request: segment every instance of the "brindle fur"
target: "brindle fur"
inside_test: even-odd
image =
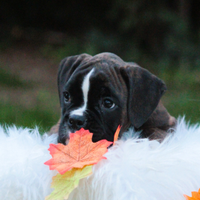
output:
[[[98,67],[99,71],[98,77],[103,80],[107,81],[109,78],[113,84],[117,79],[118,81],[114,86],[114,87],[118,96],[124,97],[127,104],[123,106],[119,122],[122,124],[121,135],[125,131],[131,126],[134,126],[135,129],[141,131],[141,137],[152,139],[163,140],[167,133],[170,128],[174,128],[176,124],[176,119],[169,114],[166,109],[161,102],[160,99],[163,94],[166,90],[164,82],[146,70],[134,63],[125,62],[120,58],[114,54],[110,53],[102,53],[93,57],[87,54],[83,54],[75,56],[68,57],[64,59],[61,63],[59,70],[58,77],[58,85],[61,107],[62,110],[64,106],[61,100],[62,98],[62,89],[71,76],[75,70],[82,70],[83,75],[94,67]],[[58,133],[60,124],[60,119],[58,124],[53,127],[50,132]],[[101,71],[101,69],[106,71]],[[63,120],[61,118],[61,123]]]

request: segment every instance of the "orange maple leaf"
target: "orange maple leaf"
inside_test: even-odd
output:
[[[95,143],[92,142],[92,136],[93,134],[89,132],[90,131],[82,129],[74,133],[70,134],[70,140],[67,146],[66,146],[62,144],[50,144],[50,148],[47,150],[49,150],[51,155],[52,155],[52,159],[51,159],[44,163],[49,166],[51,170],[57,170],[60,174],[64,174],[67,171],[73,168],[82,168],[86,165],[91,165],[96,164],[99,160],[103,159],[107,159],[106,158],[102,156],[108,151],[107,147],[111,145],[113,143],[106,140],[101,140]]]
[[[191,193],[192,195],[192,197],[190,197],[186,195],[184,195],[187,200],[200,200],[200,188],[198,192],[195,192],[195,191]]]
[[[115,143],[118,139],[119,134],[121,129],[121,125],[120,127],[119,125],[114,135],[114,145]]]

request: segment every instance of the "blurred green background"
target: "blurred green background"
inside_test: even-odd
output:
[[[14,124],[21,126],[33,127],[37,125],[44,131],[50,130],[48,129],[57,122],[60,112],[56,81],[57,71],[60,60],[65,57],[70,55],[82,53],[88,53],[93,55],[104,51],[116,53],[126,61],[133,61],[152,72],[165,81],[168,87],[168,90],[162,99],[164,104],[172,115],[176,117],[180,115],[186,115],[186,119],[193,123],[200,122],[200,11],[200,0],[179,0],[175,1],[169,0],[128,0],[124,1],[118,0],[95,0],[59,1],[47,0],[43,1],[35,0],[9,0],[1,2],[0,10],[0,124]]]

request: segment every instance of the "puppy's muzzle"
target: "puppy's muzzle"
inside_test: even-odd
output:
[[[73,115],[69,117],[68,121],[68,125],[70,128],[74,130],[78,130],[82,128],[86,125],[86,118],[85,116]]]

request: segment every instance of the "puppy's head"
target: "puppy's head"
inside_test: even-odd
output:
[[[61,108],[61,118],[58,141],[65,144],[69,137],[69,133],[74,132],[82,128],[87,129],[93,133],[93,142],[103,139],[112,140],[118,125],[122,126],[121,133],[130,126],[134,126],[136,128],[140,128],[148,119],[157,106],[160,99],[166,88],[165,84],[159,79],[146,70],[133,63],[129,63],[125,62],[120,58],[114,54],[108,53],[102,53],[93,57],[86,54],[68,57],[61,62],[58,75],[58,86]]]

